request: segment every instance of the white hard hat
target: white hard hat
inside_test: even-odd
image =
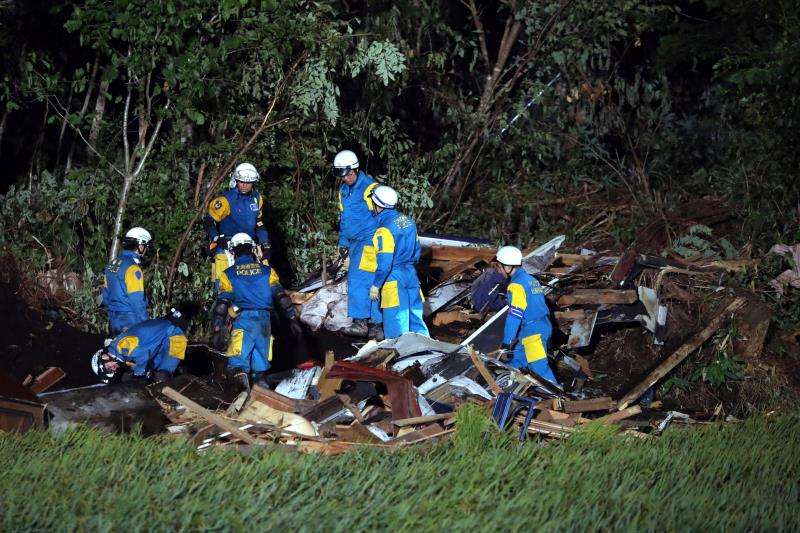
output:
[[[512,246],[503,246],[497,250],[496,258],[499,263],[509,266],[521,266],[522,262],[522,254],[519,248]]]
[[[149,244],[152,239],[151,234],[145,229],[141,227],[132,227],[126,234],[124,238],[134,240],[140,244],[145,245]]]
[[[379,206],[385,208],[390,209],[394,209],[398,201],[398,193],[392,188],[388,186],[382,185],[375,188],[371,194],[374,203]]]
[[[229,250],[232,250],[236,247],[242,245],[249,245],[253,246],[254,242],[253,238],[249,234],[242,232],[236,234],[229,240],[228,245]]]
[[[255,167],[250,163],[240,163],[235,169],[232,176],[234,180],[247,183],[253,183],[259,180],[260,176]]]
[[[339,176],[345,176],[350,170],[359,168],[359,162],[355,153],[349,150],[343,150],[336,154],[333,164],[334,168],[336,169]]]
[[[101,378],[104,383],[109,383],[114,377],[116,373],[106,369],[105,363],[109,362],[112,359],[108,353],[104,353],[104,349],[98,349],[93,355],[91,359],[91,367],[94,374]]]

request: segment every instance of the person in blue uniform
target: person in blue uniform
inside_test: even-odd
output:
[[[506,297],[509,308],[504,327],[503,342],[499,350],[501,360],[510,360],[510,365],[516,368],[527,368],[555,384],[559,384],[549,364],[547,350],[552,331],[552,326],[549,319],[549,311],[544,294],[544,289],[534,277],[522,268],[522,253],[518,248],[511,246],[503,246],[497,251],[497,270],[509,279]]]
[[[409,217],[400,213],[396,209],[398,198],[397,192],[389,186],[377,186],[371,196],[378,224],[372,240],[377,256],[377,267],[370,289],[370,299],[379,303],[382,311],[384,334],[386,338],[393,338],[410,331],[429,336],[429,331],[423,319],[423,299],[415,266],[420,257],[420,249],[415,222]]]
[[[141,265],[142,258],[146,252],[152,239],[151,233],[140,227],[134,227],[127,232],[122,242],[123,249],[119,256],[107,265],[101,279],[101,291],[102,305],[106,309],[109,319],[109,333],[114,336],[136,324],[149,318],[147,308],[148,303],[144,288],[144,280]]]
[[[255,183],[261,178],[256,169],[251,163],[241,163],[233,171],[231,188],[210,202],[204,221],[205,228],[210,241],[208,252],[213,259],[212,272],[212,281],[216,282],[218,275],[232,264],[233,258],[226,253],[228,240],[237,233],[246,233],[258,244],[258,254],[268,260],[270,251],[269,236],[263,222],[263,198],[255,189]]]
[[[283,289],[275,272],[266,261],[258,262],[254,256],[254,240],[245,233],[238,233],[230,239],[229,246],[235,257],[234,265],[219,274],[219,294],[214,309],[214,328],[218,329],[229,314],[234,316],[230,338],[227,349],[227,373],[241,389],[250,389],[249,377],[255,382],[260,382],[269,368],[273,357],[270,315],[274,303],[280,306],[290,322],[290,328],[295,337],[299,337],[302,331],[290,298]]]
[[[379,308],[369,297],[369,290],[377,267],[375,250],[371,240],[377,225],[377,220],[373,214],[371,195],[378,184],[372,177],[359,169],[359,162],[356,154],[348,149],[338,153],[334,159],[334,172],[342,181],[339,192],[340,226],[338,247],[341,260],[349,256],[349,262],[347,276],[348,314],[353,320],[353,324],[341,331],[345,334],[382,340],[382,333],[380,325],[382,320]]]
[[[126,377],[163,381],[170,378],[185,356],[187,345],[186,333],[189,326],[189,317],[181,311],[173,308],[167,316],[143,321],[118,334],[105,349],[99,351],[92,357],[92,368],[106,383],[122,375],[124,381]],[[127,376],[123,375],[127,370],[131,370]]]

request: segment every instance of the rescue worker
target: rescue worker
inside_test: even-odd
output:
[[[343,150],[335,156],[333,165],[335,173],[342,181],[339,192],[340,230],[338,243],[340,260],[349,257],[347,278],[348,314],[353,320],[353,324],[341,331],[345,334],[382,340],[380,308],[370,299],[369,292],[377,266],[375,251],[371,241],[378,222],[372,211],[371,194],[379,184],[374,179],[359,168],[359,162],[355,153],[349,150]]]
[[[110,335],[114,336],[140,322],[148,319],[147,307],[148,303],[144,290],[144,282],[142,270],[140,265],[152,239],[151,235],[145,228],[135,227],[128,231],[122,241],[122,251],[119,256],[108,264],[105,269],[101,281],[102,287],[101,291],[102,303],[108,314]]]
[[[511,246],[502,246],[496,254],[497,270],[509,280],[506,297],[509,308],[504,327],[503,342],[499,351],[499,358],[504,361],[510,360],[510,365],[516,368],[528,368],[540,376],[558,385],[557,380],[549,365],[547,354],[547,348],[552,332],[552,326],[549,319],[549,312],[544,295],[544,289],[534,277],[522,268],[522,254],[519,248]]]
[[[421,253],[415,222],[409,217],[400,213],[396,209],[398,193],[390,187],[381,185],[372,190],[371,198],[378,223],[372,241],[377,254],[377,267],[370,290],[370,298],[374,301],[379,301],[383,316],[384,335],[388,338],[393,338],[410,331],[429,336],[429,331],[423,320],[423,300],[418,277],[415,268]]]
[[[233,258],[226,253],[228,239],[236,233],[245,233],[257,242],[259,249],[259,256],[269,259],[269,235],[262,222],[263,208],[263,197],[255,190],[254,185],[260,179],[260,175],[251,163],[241,163],[235,169],[232,175],[231,188],[210,202],[204,224],[210,241],[208,252],[213,259],[212,272],[212,281],[216,281],[220,273],[233,264]]]
[[[254,241],[247,233],[237,233],[229,240],[229,247],[235,257],[234,265],[219,274],[219,294],[213,310],[215,330],[225,322],[229,313],[235,317],[227,350],[227,373],[242,390],[249,388],[249,375],[256,382],[262,381],[273,357],[270,318],[273,302],[280,306],[290,321],[290,329],[296,338],[303,333],[290,298],[281,285],[275,271],[266,263],[258,263],[254,256]]]
[[[136,324],[112,339],[108,346],[94,354],[91,365],[94,372],[106,382],[110,381],[122,375],[129,368],[132,373],[122,378],[137,378],[163,381],[170,378],[179,364],[184,359],[187,346],[186,332],[189,326],[189,316],[174,308],[163,318],[150,319]]]

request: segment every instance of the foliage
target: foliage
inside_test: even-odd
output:
[[[24,435],[0,434],[0,484],[4,497],[0,518],[3,530],[80,529],[118,529],[144,523],[148,529],[244,529],[264,522],[275,528],[300,529],[373,530],[376,524],[405,530],[434,529],[444,524],[453,529],[485,529],[487,523],[500,530],[560,530],[567,524],[574,529],[697,530],[712,524],[721,529],[794,530],[799,526],[796,508],[800,459],[800,419],[796,413],[691,429],[669,427],[661,437],[644,440],[614,434],[613,428],[587,426],[566,441],[542,446],[535,442],[524,444],[495,435],[479,439],[477,419],[467,438],[424,450],[416,446],[393,454],[365,447],[336,457],[289,454],[271,447],[248,454],[213,450],[200,455],[184,440],[103,435],[88,429],[72,430],[58,438],[37,430]],[[111,504],[97,505],[98,497]]]

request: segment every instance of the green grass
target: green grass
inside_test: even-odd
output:
[[[585,530],[607,529],[666,530],[797,530],[799,526],[800,416],[793,413],[770,419],[754,418],[742,423],[688,429],[675,427],[660,438],[646,441],[615,435],[607,428],[587,427],[568,440],[542,447],[535,444],[519,445],[507,434],[484,438],[485,419],[473,408],[459,413],[461,429],[451,442],[426,450],[412,449],[393,454],[367,449],[335,457],[307,456],[267,450],[248,457],[234,452],[213,452],[199,455],[185,443],[133,435],[107,437],[90,430],[78,430],[56,439],[43,432],[32,432],[20,437],[0,434],[0,530],[122,530],[215,529],[360,530],[376,529]]]

